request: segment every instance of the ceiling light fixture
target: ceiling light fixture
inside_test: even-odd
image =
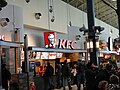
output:
[[[38,21],[41,17],[43,15],[40,13],[35,13],[35,17]]]
[[[51,21],[52,22],[54,22],[55,18],[56,17],[52,16]]]
[[[79,27],[79,30],[80,32],[84,32],[83,36],[84,34],[85,36],[88,32],[88,28],[87,30],[84,24],[83,25],[80,29]]]
[[[49,6],[49,12],[52,13],[53,11],[53,6]]]
[[[80,40],[81,36],[80,35],[76,35],[75,38],[76,40]]]
[[[48,9],[51,16],[51,23],[52,22],[56,21],[55,20],[54,11],[54,4],[53,0],[48,0],[49,9]],[[51,15],[51,14],[52,14],[53,15]]]
[[[69,20],[68,27],[71,27],[72,26],[72,22],[70,21]]]
[[[7,6],[7,2],[4,0],[0,0],[0,11],[1,11],[3,7]]]
[[[24,0],[28,3],[31,1],[29,0]]]
[[[9,18],[3,18],[1,19],[0,20],[0,25],[3,27],[7,26],[10,21]]]

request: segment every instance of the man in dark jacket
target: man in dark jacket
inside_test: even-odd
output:
[[[45,88],[49,88],[45,90],[50,90],[54,88],[54,86],[52,82],[53,80],[53,76],[54,70],[52,66],[51,66],[49,62],[47,64],[46,70],[44,75],[46,79],[46,81],[47,87]]]
[[[80,90],[81,86],[82,83],[83,85],[85,78],[85,66],[82,61],[83,60],[78,60],[78,64],[76,70],[77,68],[77,82],[78,90]]]
[[[87,67],[87,69],[85,71],[86,85],[86,89],[89,90],[96,90],[95,87],[96,89],[96,84],[95,86],[96,82],[96,81],[95,77],[97,73],[97,69],[96,71],[97,67],[98,66],[95,66],[92,62],[88,62]]]
[[[6,90],[8,90],[8,82],[11,78],[11,74],[6,68],[6,64],[2,64],[2,87]]]
[[[64,64],[62,67],[62,71],[61,69],[62,73],[63,83],[63,90],[65,90],[65,85],[66,79],[68,84],[69,90],[73,89],[72,88],[70,82],[71,82],[70,75],[71,75],[70,72],[70,68],[67,63],[67,59],[66,61],[65,59]]]

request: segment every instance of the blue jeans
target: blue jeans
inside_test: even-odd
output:
[[[47,90],[51,89],[51,86],[54,86],[53,81],[53,77],[52,76],[50,77],[45,77],[45,84],[46,82],[45,90]]]
[[[69,88],[70,90],[71,87],[71,83],[70,85],[71,80],[70,77],[63,77],[63,90],[65,90],[66,80]]]
[[[80,90],[81,86],[82,81],[83,83],[84,78],[84,74],[80,73],[82,74],[77,74],[77,84],[78,90]]]

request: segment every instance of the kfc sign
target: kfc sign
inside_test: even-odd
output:
[[[1,35],[0,33],[0,40],[5,40],[5,35]]]
[[[75,47],[75,43],[76,45],[77,41],[69,40],[65,40],[59,39],[58,44],[58,48],[61,48],[66,49],[64,48],[71,49],[78,49],[76,48]]]
[[[55,48],[56,44],[56,33],[54,32],[44,32],[45,47],[48,48]]]

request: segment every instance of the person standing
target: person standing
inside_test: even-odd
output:
[[[63,90],[65,90],[65,85],[66,79],[68,84],[69,90],[73,89],[72,88],[70,82],[71,82],[70,75],[71,75],[70,68],[67,63],[67,60],[64,61],[64,65],[63,65],[61,70],[62,72],[63,84]]]
[[[9,82],[11,78],[11,74],[9,70],[7,70],[6,65],[7,64],[2,64],[2,88],[6,90],[8,90],[8,80]]]
[[[53,81],[53,77],[54,69],[50,64],[50,62],[47,62],[47,65],[46,70],[44,74],[44,75],[46,79],[46,83],[47,87],[45,88],[49,88],[45,90],[50,90],[54,88]]]
[[[72,77],[73,85],[77,84],[77,68],[76,70],[77,65],[75,64],[74,64],[71,71],[72,76],[70,77]]]
[[[86,85],[86,89],[89,90],[97,90],[96,87],[96,81],[95,77],[97,73],[97,66],[95,66],[92,62],[88,62],[87,65],[87,70],[86,68],[85,73]]]
[[[62,75],[61,70],[62,67],[61,64],[57,64],[56,72],[57,78],[57,88],[61,88],[62,85],[60,84],[62,83],[61,78],[61,73]]]
[[[84,83],[85,77],[84,73],[85,75],[85,66],[82,61],[83,60],[78,60],[77,71],[77,82],[78,90],[80,90],[82,82],[83,83]]]

